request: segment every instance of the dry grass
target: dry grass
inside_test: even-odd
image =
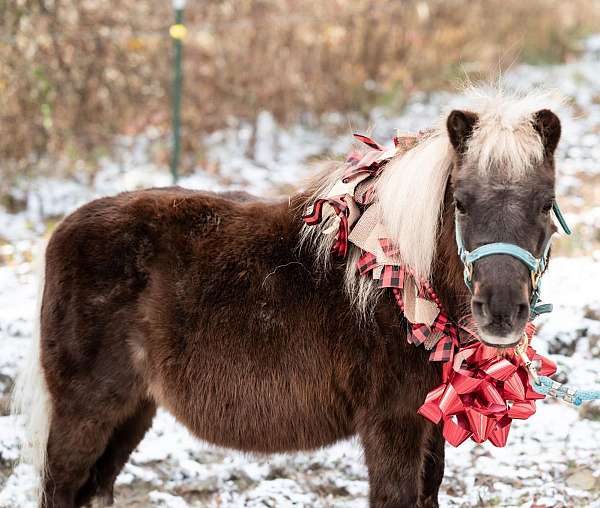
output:
[[[297,121],[316,122],[326,112],[367,112],[377,103],[399,108],[413,91],[451,85],[465,69],[475,77],[492,73],[518,60],[536,61],[563,60],[573,49],[573,41],[598,21],[597,0],[499,0],[477,1],[407,0],[402,2],[369,0],[225,0],[218,2],[187,2],[186,19],[189,31],[185,44],[185,94],[183,106],[183,136],[184,166],[190,168],[202,161],[202,136],[207,133],[243,122],[254,123],[260,110],[270,110],[281,125]],[[89,162],[113,150],[117,136],[138,134],[153,126],[156,139],[151,157],[164,164],[168,154],[172,42],[167,35],[172,16],[170,2],[123,0],[118,3],[74,0],[0,0],[0,196],[18,179],[34,174],[71,171],[79,165],[94,168]]]

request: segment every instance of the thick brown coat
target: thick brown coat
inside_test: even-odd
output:
[[[166,408],[198,437],[221,446],[264,453],[314,449],[357,434],[362,442],[369,471],[371,507],[415,507],[419,496],[423,507],[437,506],[437,491],[443,475],[443,442],[437,429],[416,413],[427,392],[440,382],[439,366],[428,361],[429,352],[406,342],[406,323],[389,293],[382,296],[369,320],[357,314],[344,290],[342,261],[326,273],[317,270],[311,254],[297,249],[304,195],[271,204],[253,200],[246,195],[220,195],[172,188],[132,192],[90,202],[65,219],[55,231],[47,248],[46,282],[42,310],[42,361],[53,405],[48,450],[45,508],[73,508],[98,495],[111,502],[114,479],[151,423],[157,404]],[[443,228],[436,277],[443,301],[456,308],[460,284],[460,267],[449,228]]]

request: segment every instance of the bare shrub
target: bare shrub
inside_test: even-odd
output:
[[[183,162],[189,169],[201,163],[203,134],[242,122],[255,123],[260,110],[270,110],[281,125],[297,121],[317,121],[324,112],[367,112],[378,102],[398,108],[414,90],[448,85],[464,68],[476,75],[521,58],[534,61],[561,60],[572,50],[573,37],[585,32],[599,19],[592,0],[531,0],[446,1],[310,0],[225,0],[218,2],[188,2],[186,21],[189,31],[185,44],[183,119]],[[167,163],[169,138],[172,42],[167,35],[172,18],[170,3],[162,0],[105,2],[86,0],[0,0],[0,195],[20,176],[71,171],[80,165],[92,171],[98,156],[111,152],[120,136],[134,135],[153,127],[158,134],[152,155],[158,163]]]

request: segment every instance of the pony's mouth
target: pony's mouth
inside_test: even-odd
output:
[[[521,337],[517,338],[518,339],[513,339],[507,342],[500,342],[500,340],[506,340],[505,338],[491,337],[483,338],[485,337],[480,337],[481,342],[486,346],[495,348],[500,349],[506,349],[513,348],[518,345],[521,341]]]
[[[468,317],[462,319],[461,324],[471,331],[481,343],[488,347],[495,348],[503,350],[513,348],[519,344],[523,339],[525,331],[525,325],[522,328],[517,325],[506,330],[500,330],[494,329],[490,329],[490,323],[483,324],[472,314]]]
[[[520,332],[514,332],[510,333],[505,336],[498,336],[487,334],[483,331],[480,332],[480,341],[485,345],[489,347],[496,348],[502,350],[513,348],[515,347],[524,340],[525,336],[524,329]]]

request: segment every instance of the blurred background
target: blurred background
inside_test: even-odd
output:
[[[7,409],[8,394],[31,333],[36,289],[31,264],[39,243],[65,214],[92,198],[131,189],[172,184],[174,170],[182,186],[215,190],[241,189],[267,196],[289,193],[314,171],[314,162],[342,156],[352,143],[352,131],[372,132],[379,141],[389,143],[396,129],[413,131],[430,125],[451,104],[461,107],[458,89],[467,77],[473,81],[502,79],[507,86],[525,90],[541,86],[557,89],[568,101],[561,115],[564,133],[559,150],[559,196],[575,234],[559,240],[546,290],[548,300],[556,303],[556,312],[541,324],[539,348],[557,359],[563,380],[591,388],[600,384],[600,85],[600,2],[596,0],[389,0],[237,0],[172,2],[168,0],[0,0],[0,507],[31,504],[32,476],[27,466],[15,466],[19,430]],[[366,506],[366,474],[359,447],[352,442],[312,454],[266,458],[248,457],[205,448],[163,412],[119,479],[120,506]],[[449,452],[443,506],[600,506],[600,408],[588,406],[580,412],[551,402],[540,405],[539,418],[517,423],[505,450],[467,445]],[[177,165],[173,163],[176,45],[181,43],[180,150]],[[174,26],[179,6],[182,26]]]
[[[467,72],[472,79],[486,78],[519,62],[537,65],[571,61],[581,53],[584,37],[600,27],[599,4],[589,0],[499,0],[477,1],[271,0],[188,1],[184,11],[187,35],[184,39],[181,174],[202,170],[218,172],[207,153],[208,135],[225,130],[245,131],[237,149],[250,159],[256,159],[260,115],[267,111],[278,128],[300,125],[310,128],[335,127],[349,132],[349,123],[363,128],[374,107],[384,107],[397,114],[415,93],[452,88]],[[26,188],[31,178],[42,175],[94,178],[103,158],[117,156],[141,138],[148,140],[143,156],[158,167],[169,167],[173,42],[168,31],[175,18],[170,0],[104,2],[95,0],[0,0],[0,192],[5,205],[15,208],[26,205],[10,192],[14,186]]]

